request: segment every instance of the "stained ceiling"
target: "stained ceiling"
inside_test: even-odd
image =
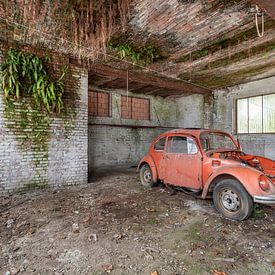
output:
[[[271,18],[274,11],[272,1],[266,0],[251,1],[245,0],[222,1],[218,0],[135,0],[130,7],[130,16],[126,33],[119,32],[114,36],[122,43],[136,47],[143,45],[152,45],[160,51],[162,58],[147,66],[151,70],[160,72],[165,75],[209,88],[216,89],[235,85],[275,75],[275,21]],[[267,10],[264,15],[264,23],[265,31],[262,39],[258,36],[255,23],[255,2]],[[105,82],[99,79],[106,76],[93,74],[92,82],[96,85],[100,81],[100,88],[109,88],[116,87],[117,83],[121,83],[121,77],[116,78],[112,75],[112,81]],[[142,69],[128,64],[124,62],[116,61],[107,58],[104,62],[108,65],[117,67],[132,71],[142,71]],[[132,81],[132,91],[135,91],[135,84],[137,92],[141,92],[144,86],[137,85],[136,81]],[[259,15],[259,28],[261,32],[261,19]],[[156,95],[159,87],[155,87]],[[111,50],[110,54],[117,54]]]
[[[275,75],[275,0],[269,0],[99,0],[95,1],[77,0],[43,0],[31,2],[27,4],[23,1],[16,1],[16,5],[11,1],[0,1],[0,41],[13,41],[38,47],[43,47],[69,55],[71,59],[84,60],[90,69],[89,79],[91,84],[100,88],[126,88],[126,84],[132,92],[165,96],[195,93],[208,94],[213,90],[243,83]],[[256,4],[264,11],[264,32],[263,37],[259,37],[263,26],[261,12],[258,16],[258,33],[255,22]]]

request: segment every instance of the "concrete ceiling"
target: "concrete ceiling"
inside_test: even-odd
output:
[[[158,48],[163,56],[162,60],[155,62],[148,67],[153,70],[157,70],[168,76],[177,78],[210,88],[222,88],[275,75],[275,21],[265,14],[265,32],[262,38],[258,37],[255,25],[255,5],[253,1],[243,0],[224,1],[216,0],[135,0],[131,5],[127,33],[117,33],[115,37],[120,37],[124,43],[129,43],[133,45],[153,45]],[[134,69],[120,61],[106,60],[107,64],[121,67],[125,69]],[[272,6],[265,6],[269,14],[273,14]]]
[[[254,0],[252,1],[256,4],[266,12],[271,18],[275,20],[275,1],[273,0]]]

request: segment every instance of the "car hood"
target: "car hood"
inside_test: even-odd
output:
[[[220,158],[221,164],[221,166],[240,166],[250,168],[250,169],[258,171],[260,174],[264,174],[266,176],[275,184],[275,161],[265,157],[253,155],[249,155],[247,154],[241,153],[226,159],[222,158]]]

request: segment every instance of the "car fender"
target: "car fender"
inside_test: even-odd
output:
[[[265,194],[260,188],[258,184],[259,176],[263,174],[263,173],[251,167],[242,165],[234,165],[230,166],[223,166],[215,170],[207,180],[204,185],[202,196],[204,198],[206,198],[210,186],[218,177],[223,175],[236,178],[243,186],[251,196],[258,195],[263,195]]]
[[[148,164],[150,167],[152,174],[152,178],[153,182],[157,182],[158,178],[157,170],[153,159],[150,155],[146,155],[148,156],[143,157],[139,163],[138,167],[137,169],[139,170],[143,164]]]

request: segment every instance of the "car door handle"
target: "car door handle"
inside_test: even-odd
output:
[[[169,159],[169,157],[167,156],[163,156],[163,159]]]

